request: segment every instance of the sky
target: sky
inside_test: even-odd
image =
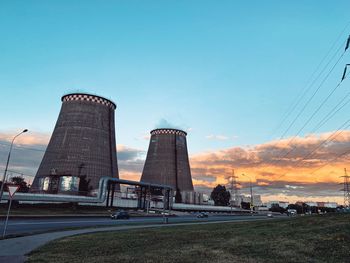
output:
[[[334,158],[350,147],[347,122],[348,103],[317,130],[317,125],[337,103],[347,95],[350,83],[347,78],[338,86],[346,63],[350,63],[349,51],[344,53],[345,42],[350,32],[349,1],[207,1],[203,0],[171,1],[34,1],[0,1],[0,121],[0,168],[5,165],[9,139],[24,127],[30,131],[18,138],[12,161],[12,170],[34,176],[54,127],[61,105],[60,96],[72,92],[86,92],[106,97],[116,103],[116,132],[118,148],[118,159],[122,177],[139,180],[148,146],[150,129],[164,127],[180,128],[188,132],[187,140],[195,189],[206,192],[219,183],[223,184],[234,168],[242,185],[242,192],[247,192],[247,180],[241,173],[249,174],[255,184],[255,190],[266,199],[298,200],[302,199],[342,201],[339,183],[348,162],[347,155]],[[308,160],[302,160],[340,127],[343,132],[335,134],[334,141],[322,144]],[[319,109],[319,107],[336,86],[336,90]]]

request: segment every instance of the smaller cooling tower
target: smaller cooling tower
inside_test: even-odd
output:
[[[141,179],[141,181],[145,182],[169,185],[174,187],[175,190],[180,191],[193,191],[193,187],[189,162],[186,139],[187,133],[181,130],[173,129],[155,129],[150,132],[151,136],[148,152]]]

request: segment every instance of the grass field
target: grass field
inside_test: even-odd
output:
[[[285,220],[272,220],[256,222],[251,222],[216,224],[148,229],[92,234],[65,238],[48,244],[30,255],[29,262],[244,262],[350,262],[350,214],[328,214],[315,216],[301,217]]]

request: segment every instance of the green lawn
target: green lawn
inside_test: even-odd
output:
[[[65,238],[48,244],[30,255],[29,262],[253,262],[350,262],[350,214],[327,214],[329,215],[301,217],[285,220],[273,220],[253,222],[229,223],[147,229],[93,234]]]

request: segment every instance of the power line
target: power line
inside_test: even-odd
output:
[[[310,152],[306,155],[300,160],[298,161],[299,163],[300,164],[295,167],[300,167],[302,162],[306,160],[318,149],[323,145],[334,140],[339,135],[345,131],[340,129],[343,129],[345,125],[348,125],[344,128],[346,128],[350,127],[350,119],[349,119],[344,123],[334,132],[329,136],[328,135],[327,139],[320,143]],[[276,178],[276,180],[279,179],[284,176],[288,174],[286,173],[284,173]],[[285,157],[284,155],[283,159]]]
[[[313,113],[300,129],[299,129],[297,133],[288,143],[288,145],[290,145],[294,142],[297,137],[306,126],[318,112],[328,100],[332,95],[339,87],[343,81],[342,79],[331,92],[322,102],[319,106]],[[284,158],[288,156],[296,147],[292,147],[292,149],[287,152],[282,158]]]
[[[337,85],[331,92],[323,101],[307,121],[293,138],[289,140],[287,146],[290,146],[295,140],[300,133],[306,126],[321,108],[327,101],[330,97],[341,84],[343,82],[344,78],[342,78],[342,79]],[[284,159],[285,158],[292,152],[296,149],[296,146],[292,146],[292,148],[283,155],[280,159]],[[350,119],[349,119],[336,130],[332,135],[333,135],[341,129],[350,121]],[[316,148],[318,148],[322,145],[327,142],[328,138],[327,139],[319,144]],[[272,161],[271,164],[277,163],[277,161]],[[287,174],[285,174],[281,176],[277,178],[279,178],[285,175]],[[305,160],[306,156],[302,159]],[[349,127],[348,125],[346,128]],[[309,155],[310,154],[306,155],[309,156]]]
[[[292,126],[304,111],[308,105],[312,100],[322,86],[323,84],[328,78],[344,55],[346,53],[350,37],[350,35],[347,41],[345,49],[342,54],[338,59],[336,62],[322,81],[318,87],[306,103],[299,113],[294,119],[287,129],[282,135],[280,139],[282,139]],[[288,146],[292,144],[301,132],[314,117],[328,100],[340,86],[345,78],[346,71],[348,64],[347,64],[345,68],[343,76],[341,80],[335,87],[321,103],[318,107],[303,125],[298,131],[296,135],[291,138],[288,143]],[[282,159],[286,157],[292,152],[293,152],[296,147],[294,146],[282,156]],[[336,53],[340,50],[340,47],[339,47]]]
[[[336,66],[343,57],[347,50],[349,46],[350,40],[350,35],[346,42],[346,46],[344,50],[341,55],[321,82],[310,98],[307,101],[297,115],[290,124],[280,138],[281,140],[290,129],[305,110],[306,108],[313,99],[317,93],[333,71]],[[328,95],[322,102],[309,118],[299,130],[296,136],[293,137],[288,143],[289,146],[300,133],[319,111],[328,100],[339,87],[344,79],[346,72],[346,68],[345,68],[342,79]],[[336,131],[324,141],[321,143],[313,150],[302,159],[302,161],[310,156],[319,148],[329,140],[334,140],[338,131]],[[341,45],[332,58],[323,69],[315,80],[322,74],[324,70],[333,59],[335,55],[340,51]],[[284,158],[290,154],[296,147],[292,147],[292,149],[286,153],[283,157]],[[344,104],[340,109],[334,110],[337,111],[333,114],[329,114],[326,116],[332,116],[347,104]],[[310,87],[304,92],[302,96],[307,93],[310,89],[315,81],[314,81]],[[276,178],[278,179],[286,175],[286,173]],[[298,105],[301,100],[299,100],[294,108]],[[328,122],[330,117],[326,117]],[[288,114],[285,118],[286,118],[290,115]],[[344,98],[340,103],[345,100]],[[348,24],[347,26],[344,28],[347,28]]]
[[[45,153],[49,153],[60,154],[62,153],[58,151],[47,150],[47,148],[43,149],[36,148],[23,146],[17,145],[15,145],[12,147],[18,150],[28,150],[41,152]],[[98,153],[93,153],[89,152],[89,155],[92,156],[100,156],[100,154]],[[8,144],[2,143],[0,141],[0,145],[5,146],[9,146]]]
[[[304,158],[305,160],[309,157],[318,149],[328,142],[330,142],[336,139],[340,134],[344,132],[345,131],[340,131],[340,127],[337,131],[338,132],[333,133],[325,140],[321,143],[313,150],[306,156]],[[350,125],[350,120],[349,118],[342,126],[341,130],[342,129],[345,129],[349,127]],[[347,124],[347,126],[345,127],[343,127],[343,126]]]
[[[311,176],[313,174],[324,167],[329,165],[330,163],[334,161],[340,157],[344,156],[348,154],[350,154],[350,149],[346,150],[345,152],[341,152],[343,153],[337,155],[332,159],[325,164],[319,167],[310,173]]]
[[[333,43],[330,48],[326,54],[320,62],[306,83],[307,83],[285,113],[284,114],[281,121],[274,130],[273,133],[279,129],[282,125],[288,118],[290,115],[297,107],[301,101],[300,98],[307,94],[314,84],[322,74],[328,66],[340,49],[343,44],[338,49],[331,58],[326,64],[321,71],[317,76],[312,82],[313,83],[309,84],[314,76],[321,66],[326,59],[339,41],[350,24],[350,22],[348,22],[342,30],[336,39]],[[346,46],[345,51],[346,51],[349,41],[350,35],[347,42],[346,41]]]
[[[350,177],[347,173],[347,171],[345,167],[344,169],[344,176],[341,176],[341,178],[344,178],[343,187],[344,188],[340,190],[344,192],[344,207],[349,207],[350,205]]]
[[[297,120],[305,110],[306,108],[313,99],[330,75],[333,71],[334,69],[343,57],[346,51],[344,51],[341,56],[340,56],[336,62],[332,67],[325,77],[321,82],[310,98],[307,101],[288,127],[284,132],[280,138],[281,139],[284,137]],[[336,88],[337,90],[338,86],[338,84]]]
[[[18,145],[13,145],[13,148],[20,150],[30,150],[35,151],[46,152],[46,149],[41,149],[37,148],[29,147]],[[2,142],[0,142],[0,145],[4,146],[8,146],[10,145]],[[51,152],[53,151],[48,151]]]
[[[26,172],[17,171],[13,170],[6,170],[10,173],[15,173],[16,174],[23,175],[33,177],[36,175],[26,173]],[[4,171],[3,167],[2,169],[1,167],[0,170],[3,170]]]
[[[323,119],[318,122],[311,132],[312,133],[313,133],[323,126],[325,124],[338,112],[347,105],[350,101],[350,99],[348,100],[342,105],[340,104],[342,103],[348,98],[350,97],[350,92],[334,107],[333,108]],[[338,106],[341,105],[340,107]]]

